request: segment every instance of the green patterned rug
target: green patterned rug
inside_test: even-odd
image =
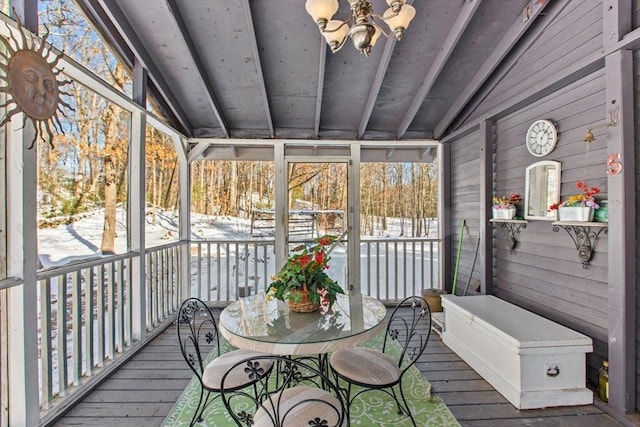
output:
[[[431,386],[424,376],[414,365],[405,375],[403,382],[404,393],[418,426],[440,427],[461,426],[439,397],[430,395]],[[388,396],[381,392],[367,392],[356,399],[351,408],[351,426],[367,426],[382,425],[386,427],[393,427],[412,426],[411,421],[407,416],[398,414],[395,402]],[[200,385],[195,376],[190,382],[164,421],[162,426],[169,427],[177,427],[188,426],[197,405]],[[217,398],[209,404],[203,415],[204,421],[196,425],[222,427],[236,425],[228,414],[221,399]],[[373,348],[381,348],[382,334],[362,344],[362,346]],[[221,347],[223,352],[233,349],[226,341],[221,341]]]

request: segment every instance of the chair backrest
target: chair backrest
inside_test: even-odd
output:
[[[403,373],[412,366],[425,350],[431,333],[431,313],[426,300],[419,296],[412,296],[406,298],[396,306],[390,316],[385,335],[383,345],[383,352],[388,354],[392,352],[392,342],[398,342],[400,349],[394,348],[393,351],[399,351],[397,358],[398,365]]]
[[[182,354],[189,366],[201,381],[203,370],[206,366],[205,359],[215,348],[216,352],[215,355],[218,355],[220,351],[219,336],[216,322],[212,313],[208,306],[202,300],[195,298],[189,298],[182,303],[176,319],[178,338]]]
[[[348,425],[347,413],[343,395],[333,379],[323,373],[310,358],[293,358],[285,356],[267,355],[259,355],[239,362],[228,370],[222,379],[221,396],[228,413],[236,422],[238,426],[259,425],[267,425],[275,427],[325,426],[327,427]],[[250,380],[258,379],[257,388],[260,392],[257,397],[249,390],[229,391],[225,384],[237,367],[244,364],[244,371]],[[273,362],[273,369],[269,370],[262,368],[268,366],[268,362]]]

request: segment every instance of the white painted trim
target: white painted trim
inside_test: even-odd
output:
[[[7,292],[8,346],[11,350],[8,354],[8,378],[11,397],[8,402],[9,425],[38,425],[40,413],[39,402],[38,355],[38,321],[37,272],[38,268],[36,207],[37,193],[37,143],[32,150],[28,149],[35,135],[35,130],[30,119],[22,129],[22,114],[17,114],[9,123],[7,160],[8,164],[8,179],[7,200],[9,209],[8,218],[8,275],[22,277],[24,285],[11,288]]]
[[[286,222],[288,189],[287,176],[287,169],[284,154],[284,144],[281,140],[274,143],[274,170],[275,176],[274,180],[275,194],[275,266],[275,271],[279,271],[284,264],[287,256],[288,239],[287,220]]]
[[[352,268],[348,267],[348,287],[350,290],[350,295],[361,295],[360,247],[360,185],[360,145],[354,145],[351,149],[351,157],[347,169],[348,174],[347,201],[347,222],[348,232],[347,237],[348,258],[347,266],[358,266],[358,268]],[[349,291],[345,288],[345,292]]]
[[[129,250],[136,252],[140,255],[133,258],[131,263],[132,273],[132,305],[133,309],[132,332],[134,340],[144,340],[146,336],[146,286],[144,249],[146,244],[145,224],[146,190],[145,180],[146,176],[146,149],[145,145],[146,125],[146,115],[139,112],[133,112],[130,131],[129,170],[130,179],[129,183],[128,208],[129,228],[128,232],[129,242]]]

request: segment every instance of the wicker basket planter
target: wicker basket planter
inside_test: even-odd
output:
[[[302,289],[298,290],[293,290],[288,300],[288,305],[290,310],[294,312],[303,313],[307,313],[315,311],[319,309],[319,303],[313,303],[310,299],[308,290],[305,285]]]

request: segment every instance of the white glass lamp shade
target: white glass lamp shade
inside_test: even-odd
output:
[[[334,51],[343,43],[348,34],[349,28],[343,21],[336,20],[332,20],[327,23],[325,30],[322,33],[322,34],[326,41],[332,49]]]
[[[398,14],[394,16],[395,12],[390,8],[386,10],[383,16],[385,21],[391,30],[395,35],[396,39],[400,40],[406,28],[408,28],[409,24],[414,17],[416,12],[414,7],[405,3]]]
[[[329,21],[337,11],[339,7],[338,0],[307,0],[305,6],[306,10],[309,14],[313,18],[314,22],[323,21]]]

